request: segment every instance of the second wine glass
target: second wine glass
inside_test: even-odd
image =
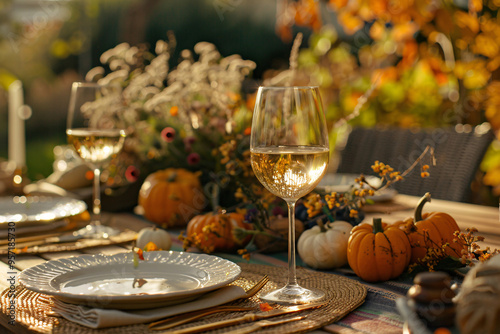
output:
[[[251,154],[251,164],[255,174],[259,180],[270,192],[286,201],[288,208],[289,225],[288,270],[288,281],[285,286],[260,297],[265,301],[286,304],[295,304],[308,303],[322,299],[325,295],[323,291],[301,287],[297,282],[296,273],[295,228],[295,206],[298,199],[306,195],[315,188],[325,173],[329,162],[329,150],[328,133],[319,88],[311,86],[301,87],[259,87],[257,94],[252,123],[250,148]]]
[[[119,230],[101,224],[101,208],[100,177],[103,169],[122,149],[126,135],[126,131],[120,127],[120,122],[114,119],[113,112],[106,105],[110,100],[117,99],[118,95],[113,87],[100,85],[95,83],[75,82],[72,86],[68,113],[66,133],[68,142],[75,150],[79,156],[91,169],[94,174],[92,204],[92,214],[91,223],[84,228],[75,232],[75,236],[83,236],[93,238],[107,238],[112,235],[118,234]]]

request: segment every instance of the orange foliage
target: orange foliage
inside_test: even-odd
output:
[[[368,34],[363,40],[367,37],[371,38],[371,44],[360,47],[358,56],[362,67],[367,59],[367,64],[373,64],[373,57],[382,57],[386,52],[387,64],[383,67],[390,67],[392,72],[395,68],[399,73],[388,76],[386,72],[380,81],[402,77],[403,72],[412,68],[417,62],[424,60],[430,67],[439,86],[449,85],[454,77],[461,81],[466,90],[462,95],[475,94],[474,103],[480,110],[487,110],[491,99],[485,99],[486,95],[477,90],[485,90],[491,84],[492,72],[500,68],[500,19],[496,13],[500,6],[500,1],[496,0],[487,1],[475,0],[468,1],[468,7],[458,7],[451,3],[436,2],[432,0],[415,1],[411,0],[390,1],[386,0],[283,0],[283,13],[278,13],[278,17],[283,17],[285,12],[292,12],[294,17],[287,22],[280,20],[278,26],[282,36],[291,33],[290,27],[295,24],[309,27],[317,32],[322,23],[320,11],[326,7],[335,13],[339,23],[347,34]],[[490,111],[485,114],[491,123],[500,127],[500,120],[494,120],[489,117],[500,117],[494,112]],[[460,96],[463,101],[467,100],[468,96]],[[369,30],[364,30],[365,25],[369,25]],[[362,71],[361,67],[352,70]],[[467,122],[467,118],[459,121]]]
[[[358,17],[352,13],[350,12],[345,11],[341,13],[340,12],[338,17],[339,23],[341,23],[343,27],[345,32],[348,34],[353,34],[359,30],[364,26],[364,22]]]
[[[377,101],[364,109],[372,112],[378,108],[382,108],[377,118],[400,112],[400,119],[393,123],[418,125],[426,120],[433,126],[454,125],[444,122],[446,112],[454,109],[456,116],[450,123],[467,123],[475,125],[486,119],[500,136],[500,84],[498,72],[500,64],[500,0],[468,0],[466,6],[457,6],[454,1],[414,0],[281,0],[282,12],[277,14],[277,30],[282,38],[292,39],[292,28],[294,24],[310,27],[317,35],[329,22],[325,8],[334,13],[345,34],[353,35],[348,46],[337,38],[330,40],[331,46],[329,51],[322,50],[323,59],[316,58],[316,67],[309,67],[311,80],[318,79],[324,90],[329,90],[331,94],[324,94],[325,99],[338,118],[346,117],[354,108],[360,95],[369,88],[358,84],[363,81],[377,85],[370,98]],[[500,158],[497,168],[489,167],[484,182],[497,187],[500,183]],[[416,100],[426,102],[416,105],[403,105],[408,101],[416,101],[410,96],[418,96]],[[324,80],[326,71],[330,71],[328,80]],[[392,102],[386,95],[391,92]],[[379,93],[386,94],[377,100]],[[429,115],[433,115],[433,120],[429,120]]]
[[[321,19],[319,13],[319,9],[316,4],[314,0],[300,0],[292,5],[295,10],[295,23],[300,26],[308,26],[315,30],[319,30],[322,25]]]

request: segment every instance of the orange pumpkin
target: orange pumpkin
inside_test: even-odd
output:
[[[461,231],[453,217],[446,213],[440,212],[434,212],[422,214],[423,206],[432,199],[430,193],[426,193],[420,200],[416,208],[414,215],[415,217],[413,222],[415,229],[407,234],[412,248],[412,255],[411,262],[416,263],[426,255],[428,248],[439,248],[447,242],[450,247],[446,248],[446,255],[460,258],[462,256],[461,252],[465,245],[459,242],[453,242],[455,231]],[[412,218],[394,224],[398,226],[402,229],[406,229],[406,224],[412,223]]]
[[[141,187],[139,194],[138,203],[143,209],[145,218],[165,228],[177,226],[186,226],[187,222],[195,215],[199,213],[205,207],[206,199],[197,173],[193,173],[183,169],[168,168],[168,169],[156,171],[147,177]]]
[[[397,277],[402,274],[407,267],[409,263],[411,255],[411,247],[408,239],[405,233],[396,226],[383,223],[380,218],[373,219],[373,226],[369,224],[362,224],[354,227],[351,232],[351,235],[348,241],[347,258],[350,266],[357,276],[368,282],[373,282],[386,281]]]
[[[247,230],[252,230],[252,225],[245,222],[244,215],[239,213],[228,213],[224,212],[216,213],[211,212],[205,214],[196,216],[189,221],[186,233],[188,239],[193,240],[195,246],[208,253],[215,251],[232,251],[247,244],[251,238],[250,233],[241,239],[235,236],[234,232],[236,228]]]

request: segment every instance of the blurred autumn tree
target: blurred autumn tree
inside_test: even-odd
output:
[[[368,91],[372,92],[358,117],[352,120],[353,124],[368,126],[387,124],[405,127],[442,126],[464,123],[473,126],[488,121],[498,135],[500,128],[500,79],[497,74],[500,64],[500,41],[499,0],[442,1],[426,0],[419,1],[409,0],[328,0],[279,0],[276,30],[283,40],[291,40],[294,26],[308,26],[313,32],[307,48],[302,49],[299,59],[302,79],[321,86],[328,113],[328,118],[333,121],[344,118],[353,112],[360,97]],[[495,140],[484,160],[482,166],[486,173],[483,182],[493,188],[496,195],[500,194],[500,145]]]

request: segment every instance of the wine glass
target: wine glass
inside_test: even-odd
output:
[[[288,208],[289,225],[288,244],[288,280],[286,286],[260,297],[263,301],[285,304],[301,304],[316,301],[324,297],[324,292],[316,289],[307,289],[298,285],[296,277],[295,231],[295,207],[296,201],[314,189],[326,171],[329,160],[329,145],[327,128],[319,88],[314,86],[266,87],[262,86],[258,89],[252,123],[250,148],[251,154],[251,164],[254,172],[258,179],[270,192],[286,201]]]
[[[73,82],[69,104],[66,133],[68,142],[75,150],[78,155],[91,169],[94,175],[93,185],[92,212],[91,222],[85,227],[73,234],[77,236],[83,236],[91,238],[107,238],[120,232],[119,230],[101,224],[100,176],[103,169],[122,149],[127,132],[122,128],[118,118],[116,108],[120,106],[120,100],[115,87],[100,85],[96,83]]]

